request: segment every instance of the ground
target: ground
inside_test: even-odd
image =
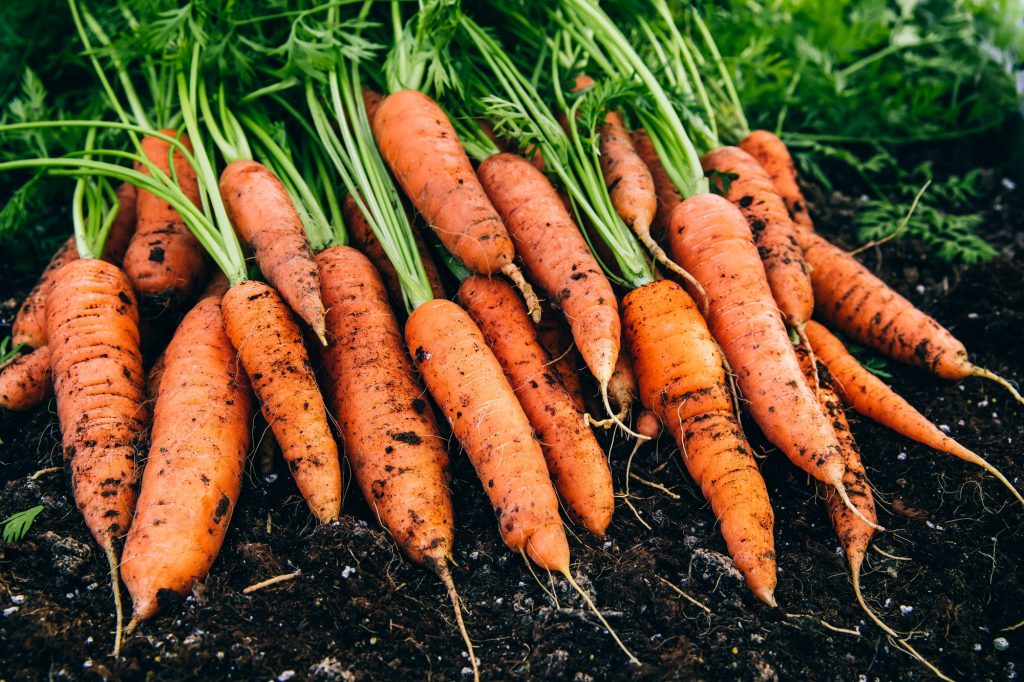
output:
[[[25,415],[0,414],[0,518],[41,503],[46,507],[22,542],[0,544],[0,680],[173,679],[211,678],[339,680],[465,678],[469,667],[444,590],[432,574],[403,560],[352,486],[341,522],[317,528],[282,465],[269,475],[252,464],[222,552],[205,583],[127,639],[120,659],[111,657],[113,618],[107,566],[73,505],[64,471],[27,480],[38,469],[60,464],[54,408],[51,403]],[[621,499],[608,537],[602,542],[572,527],[573,570],[643,665],[635,670],[561,579],[555,581],[556,605],[523,563],[502,545],[490,506],[465,457],[453,447],[457,531],[455,580],[468,608],[467,620],[486,679],[549,679],[929,679],[931,674],[891,644],[866,618],[854,600],[846,566],[816,489],[779,452],[771,451],[747,419],[751,439],[765,456],[761,464],[776,514],[780,609],[767,608],[750,595],[727,558],[715,519],[666,438],[638,450],[632,472],[666,487],[671,494],[631,479],[631,499],[647,530]],[[889,530],[876,538],[862,579],[868,600],[894,629],[911,632],[915,648],[956,679],[1014,680],[1024,661],[1024,601],[1024,511],[996,481],[975,468],[909,441],[854,415],[851,419],[879,504],[879,520]],[[862,256],[865,263],[963,340],[977,364],[1024,381],[1024,334],[1024,197],[991,172],[986,180],[984,234],[1003,255],[981,266],[949,266],[913,242],[892,243]],[[1024,409],[995,384],[975,378],[954,384],[890,362],[893,386],[934,421],[999,466],[1019,486],[1024,485]],[[810,198],[821,232],[849,246],[849,219],[857,198],[811,189]],[[0,253],[0,299],[12,299],[3,314],[7,322],[32,281],[13,274]],[[253,582],[299,570],[297,579],[247,595],[241,591]],[[619,440],[611,451],[616,484],[623,491],[627,450]],[[686,601],[671,586],[678,587],[707,608]]]

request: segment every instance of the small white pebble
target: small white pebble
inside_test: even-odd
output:
[[[989,404],[989,402],[986,398],[978,403],[978,407],[987,407]]]
[[[4,609],[1,614],[5,617],[7,617],[19,611],[19,607],[15,606]]]
[[[934,523],[930,521],[926,521],[926,525],[931,529],[935,529],[936,527]]]
[[[899,607],[902,615],[906,616],[910,614],[914,611],[914,606],[902,605]]]
[[[26,599],[25,595],[12,595],[10,599],[12,603],[19,605],[25,603]]]
[[[958,420],[958,426],[962,426],[961,427],[965,426],[965,421],[961,419],[962,420]]]
[[[87,669],[92,667],[93,666],[93,662],[90,658],[84,662],[83,663],[83,668]]]
[[[611,541],[607,541],[603,543],[602,548],[604,550],[608,550],[612,547],[612,543]]]
[[[223,660],[225,657],[225,655],[223,651],[218,651],[216,654],[216,658],[219,660]]]
[[[66,593],[66,599],[70,599],[69,600],[74,598],[74,594],[69,592],[70,593]]]
[[[296,676],[295,670],[287,670],[283,672],[276,678],[278,682],[286,682]]]
[[[344,579],[347,579],[356,572],[355,568],[349,566],[345,566],[345,567],[341,573],[341,577]]]
[[[921,294],[925,294],[926,289],[924,285],[918,284],[916,288],[917,293]]]
[[[368,523],[363,519],[359,519],[358,522],[357,522],[359,526],[363,528],[367,528],[368,527]]]
[[[469,677],[473,675],[473,669],[469,667],[463,667],[460,672],[462,677]]]
[[[944,424],[939,424],[939,429],[948,434],[951,432],[951,428],[948,425]]]
[[[93,582],[86,586],[86,590],[88,591],[92,591],[96,590],[99,586],[99,584],[95,582]]]
[[[502,605],[504,601],[502,597],[501,599],[500,597],[495,600],[495,606],[500,606]]]
[[[983,648],[981,644],[979,643],[975,643],[977,644],[974,644],[973,648],[975,652],[981,652]]]
[[[997,412],[993,412],[992,414],[992,418],[994,419],[998,419],[998,414]]]
[[[907,459],[907,453],[905,452],[900,452],[897,456],[898,460],[902,461]]]
[[[883,606],[886,608],[890,607],[892,603],[892,599],[891,598],[887,598]]]
[[[479,559],[479,555],[480,555],[479,551],[474,551],[470,553],[470,558],[475,561]]]
[[[1010,645],[1008,640],[1004,637],[999,637],[993,640],[993,644],[994,648],[998,651],[1007,651]]]
[[[86,638],[85,643],[87,644],[91,644],[94,642],[94,638],[91,636],[90,636]]]
[[[1016,182],[1010,178],[1004,177],[1001,181],[1002,186],[1008,190],[1012,191],[1017,188]]]
[[[972,312],[967,314],[968,319],[976,319],[980,316],[976,313]]]

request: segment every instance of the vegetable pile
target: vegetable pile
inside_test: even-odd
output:
[[[315,524],[338,524],[351,475],[375,517],[407,559],[431,571],[445,588],[474,678],[489,664],[462,606],[452,553],[458,537],[449,458],[467,456],[494,510],[501,540],[536,573],[538,587],[557,604],[556,576],[567,583],[621,649],[624,664],[643,665],[572,570],[574,538],[561,514],[600,540],[615,522],[616,492],[606,450],[609,433],[639,446],[666,434],[709,505],[733,563],[764,608],[778,608],[774,509],[746,430],[754,430],[815,481],[849,566],[856,602],[895,645],[943,680],[943,671],[874,612],[861,592],[861,568],[879,526],[874,494],[846,415],[846,408],[934,449],[980,467],[1024,505],[1017,483],[931,422],[850,354],[853,342],[947,380],[987,378],[1024,403],[1013,382],[973,363],[960,340],[816,230],[789,147],[771,130],[751,130],[738,87],[701,12],[666,2],[466,3],[340,2],[271,11],[202,4],[101,7],[70,0],[68,5],[90,80],[81,109],[0,122],[0,171],[26,176],[26,187],[57,175],[69,188],[73,229],[18,310],[0,374],[0,409],[26,412],[54,398],[75,503],[109,564],[117,624],[112,653],[136,630],[157,629],[170,595],[185,596],[214,569],[255,443],[278,450]],[[122,630],[122,580],[130,598],[130,620]],[[14,519],[20,536],[31,520]]]

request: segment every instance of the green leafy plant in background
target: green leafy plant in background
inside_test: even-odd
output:
[[[12,515],[1,521],[4,526],[2,538],[4,542],[16,542],[21,540],[27,533],[38,515],[45,509],[44,505],[38,505]]]

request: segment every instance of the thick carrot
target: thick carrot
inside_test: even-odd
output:
[[[247,279],[228,290],[221,303],[227,333],[259,399],[263,414],[272,429],[299,490],[314,515],[323,523],[336,519],[340,513],[342,490],[341,470],[337,446],[329,427],[326,408],[318,388],[298,326],[283,300],[271,286]]]
[[[535,321],[539,319],[539,307],[536,296],[513,260],[515,253],[509,234],[479,181],[453,127],[442,109],[430,98],[418,91],[404,90],[388,95],[379,105],[371,121],[374,135],[382,156],[414,206],[435,231],[447,249],[473,272],[487,275],[501,273],[509,277],[521,292]]]
[[[652,234],[657,241],[662,242],[666,240],[671,221],[671,215],[677,205],[682,202],[682,198],[661,162],[653,145],[645,130],[637,129],[632,132],[631,136],[636,151],[647,166],[653,179],[657,200],[657,211],[651,227]]]
[[[945,328],[892,289],[849,254],[816,234],[802,233],[800,239],[807,261],[810,265],[817,313],[848,336],[897,360],[923,368],[942,378],[956,380],[974,376],[991,379],[1007,388],[1019,402],[1024,402],[1019,392],[1003,378],[970,362],[965,347]]]
[[[441,572],[449,564],[453,540],[453,513],[450,493],[447,450],[409,360],[399,325],[389,306],[387,293],[380,277],[368,259],[353,248],[336,245],[316,255],[323,283],[324,301],[328,308],[327,323],[329,345],[321,351],[327,394],[357,483],[379,520],[409,558]]]
[[[405,332],[407,344],[430,392],[450,422],[454,433],[470,458],[498,516],[501,534],[507,546],[516,551],[525,551],[540,567],[561,572],[569,571],[569,550],[558,508],[558,503],[540,447],[533,436],[531,426],[497,360],[489,349],[482,334],[467,313],[450,301],[434,298],[415,309],[407,321]]]
[[[783,200],[797,228],[813,232],[814,227],[808,211],[807,203],[797,181],[797,174],[792,157],[785,143],[771,132],[757,129],[740,142],[739,146],[757,160],[771,178],[778,193]]]
[[[793,222],[770,177],[756,160],[740,148],[727,146],[715,149],[702,157],[702,165],[706,172],[714,171],[736,175],[730,181],[726,198],[739,207],[750,226],[760,255],[772,294],[786,322],[800,333],[813,312],[814,294],[802,251],[797,241]]]
[[[202,282],[206,267],[204,251],[179,214],[164,200],[145,190],[139,190],[136,199],[137,227],[128,245],[124,258],[124,269],[139,297],[145,317],[155,317],[166,309],[177,307],[193,295]],[[179,151],[173,153],[174,175],[184,194],[196,205],[200,203],[198,186],[195,171]],[[148,160],[163,172],[171,175],[171,144],[151,136],[142,139],[142,152]],[[148,174],[146,167],[136,162],[136,170]],[[176,136],[177,130],[161,130],[164,135]],[[181,135],[182,143],[190,147],[188,136]]]
[[[545,307],[541,322],[536,327],[539,341],[550,358],[549,367],[553,370],[572,399],[576,409],[582,413],[586,408],[580,380],[580,371],[583,365],[578,353],[570,330],[564,317]]]
[[[478,173],[482,186],[505,222],[529,274],[562,310],[572,329],[577,348],[599,384],[604,388],[611,379],[620,349],[620,323],[616,298],[608,281],[570,214],[547,178],[524,158],[503,152],[490,157],[479,166]]]
[[[540,442],[555,489],[571,517],[599,537],[603,537],[614,512],[614,495],[611,474],[604,452],[567,392],[548,365],[548,358],[527,315],[514,290],[505,281],[477,276],[464,279],[457,298],[478,324],[503,369]]]
[[[835,387],[840,396],[858,412],[913,440],[981,467],[995,476],[1024,504],[1024,498],[999,470],[982,458],[945,434],[880,379],[865,369],[860,364],[848,351],[841,341],[819,323],[813,321],[808,324],[807,330],[813,349],[835,379]]]
[[[393,303],[396,308],[404,309],[400,281],[397,273],[354,198],[347,194],[343,204],[345,224],[354,245],[368,257],[380,274]],[[446,294],[436,265],[423,238],[422,234],[410,220],[417,247],[434,296],[438,298],[445,298]]]
[[[721,346],[754,418],[767,438],[784,452],[792,462],[819,480],[836,488],[850,507],[843,483],[845,469],[838,441],[813,392],[804,379],[792,345],[768,285],[764,269],[749,227],[741,212],[726,199],[712,194],[702,194],[687,199],[674,211],[669,241],[675,258],[701,282],[709,297],[708,321],[712,334]]]
[[[300,217],[291,198],[279,179],[266,166],[251,160],[239,160],[231,163],[221,173],[219,187],[229,218],[243,240],[251,245],[257,263],[263,273],[287,303],[312,329],[321,341],[325,339],[324,307],[321,297],[319,273]]]
[[[675,281],[663,280],[629,291],[622,304],[626,335],[634,355],[642,402],[664,422],[679,446],[684,463],[718,517],[729,552],[754,594],[768,605],[775,605],[776,567],[772,530],[774,517],[763,480],[735,414],[720,352],[692,298]],[[709,289],[714,307],[715,294]]]
[[[49,347],[45,345],[15,359],[0,369],[0,408],[15,411],[25,411],[37,406],[52,394],[52,380],[50,352]]]
[[[183,319],[165,353],[164,384],[155,405],[149,458],[143,477],[136,514],[124,548],[121,571],[133,601],[133,625],[152,617],[159,610],[158,597],[166,590],[183,596],[208,573],[224,540],[241,485],[250,439],[250,426],[255,408],[251,391],[226,334],[218,297],[204,297]]]
[[[119,651],[121,630],[118,561],[113,540],[128,530],[135,505],[136,460],[148,436],[149,415],[145,404],[144,379],[139,349],[138,308],[130,281],[120,269],[102,260],[78,259],[55,271],[47,298],[47,331],[64,458],[70,460],[71,484],[77,505],[98,544],[103,548],[110,565],[117,614],[115,653]]]

